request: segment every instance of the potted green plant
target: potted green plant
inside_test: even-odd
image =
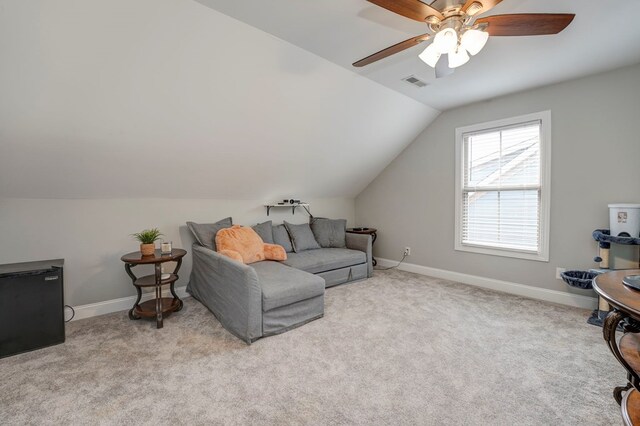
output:
[[[140,242],[140,251],[143,256],[152,256],[155,251],[155,242],[163,235],[157,227],[152,229],[146,229],[138,233],[131,234],[134,238]]]

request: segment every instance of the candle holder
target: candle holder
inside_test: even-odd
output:
[[[161,246],[161,254],[164,255],[170,255],[172,252],[172,242],[170,241],[162,241]]]

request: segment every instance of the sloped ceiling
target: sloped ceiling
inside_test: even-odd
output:
[[[438,111],[193,0],[3,0],[0,7],[0,197],[48,198],[166,197],[185,198],[261,198],[266,201],[283,194],[296,194],[302,197],[354,197],[437,116]]]
[[[239,1],[217,0],[194,0],[255,26],[329,60],[334,63],[435,108],[442,110],[519,91],[572,79],[640,62],[640,25],[636,24],[640,12],[640,0],[615,1],[589,0],[504,0],[485,15],[520,13],[575,13],[576,17],[569,27],[558,35],[530,37],[491,37],[484,50],[450,76],[436,80],[432,69],[419,60],[417,56],[427,45],[422,44],[363,68],[353,68],[351,64],[355,61],[406,39],[429,32],[426,25],[399,16],[364,0],[247,0]],[[420,89],[401,80],[412,74],[427,82],[429,86]],[[422,0],[430,5],[433,0]]]

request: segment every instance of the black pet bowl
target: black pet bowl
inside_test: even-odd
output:
[[[592,289],[592,281],[598,274],[593,272],[585,271],[573,270],[565,271],[560,274],[564,282],[573,287],[584,289]]]

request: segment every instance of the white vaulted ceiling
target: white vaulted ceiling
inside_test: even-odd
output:
[[[438,111],[278,38],[191,0],[1,0],[0,11],[0,197],[35,198],[132,197],[253,198],[268,200],[285,193],[309,197],[354,197],[436,117]]]
[[[592,0],[505,0],[488,14],[536,12],[569,12],[578,15],[568,29],[556,36],[505,38],[491,38],[483,51],[451,76],[435,81],[431,69],[416,58],[423,45],[357,70],[350,63],[407,38],[426,32],[426,27],[361,0],[0,0],[0,197],[46,198],[121,197],[254,198],[266,200],[289,193],[311,198],[355,196],[444,109],[516,91],[640,62],[640,28],[633,20],[640,15],[640,1],[605,2]],[[400,80],[412,74],[430,83],[421,90]]]
[[[426,25],[397,15],[364,0],[247,0],[239,1],[217,0],[194,0],[255,26],[407,96],[441,110],[514,92],[575,78],[640,62],[640,25],[636,25],[640,12],[640,1],[634,0],[610,2],[599,0],[505,0],[484,15],[520,13],[575,13],[576,17],[569,27],[558,35],[529,37],[491,37],[485,49],[450,76],[436,80],[431,69],[416,57],[428,44],[422,44],[363,68],[354,68],[350,65],[357,60],[411,37],[429,32]],[[418,89],[400,80],[413,74],[431,85]],[[431,5],[431,0],[422,1]]]

